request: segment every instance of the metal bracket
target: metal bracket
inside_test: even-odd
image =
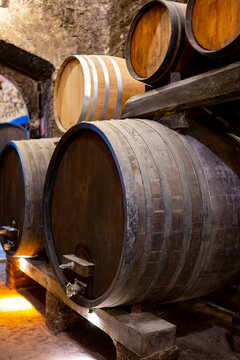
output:
[[[62,258],[62,263],[59,267],[62,269],[69,269],[76,273],[77,274],[83,277],[89,277],[94,275],[95,268],[95,264],[87,261],[83,259],[71,254],[72,255],[63,255]]]
[[[14,244],[13,240],[17,238],[19,235],[19,230],[13,227],[9,226],[2,226],[0,230],[0,235],[4,236],[4,240],[2,245],[4,250],[7,251],[9,251],[14,245]]]
[[[0,235],[3,235],[11,239],[13,239],[19,236],[19,230],[13,227],[9,226],[2,226],[0,231]]]
[[[69,299],[71,297],[78,294],[79,293],[84,293],[87,287],[87,284],[84,283],[75,278],[74,280],[74,284],[70,283],[69,282],[66,286],[66,294]]]
[[[15,244],[11,241],[7,241],[9,242],[3,243],[2,247],[3,246],[4,251],[8,251],[11,250],[11,249],[14,245]]]

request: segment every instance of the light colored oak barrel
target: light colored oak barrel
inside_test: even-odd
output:
[[[121,58],[99,55],[75,55],[67,58],[62,65],[58,74],[54,91],[54,112],[56,122],[60,130],[64,132],[74,125],[82,121],[105,120],[113,118],[119,118],[121,114],[123,106],[130,97],[145,92],[145,88],[143,84],[133,79],[127,69],[125,60]]]
[[[13,256],[34,256],[43,254],[44,250],[42,208],[42,198],[44,182],[47,169],[49,162],[58,139],[51,139],[12,141],[5,147],[1,155],[0,162],[0,222],[1,226],[10,226],[19,229],[19,234],[11,240],[2,235],[1,240],[3,247],[9,240],[12,242],[11,248],[7,249],[6,253]]]
[[[25,129],[22,127],[18,125],[7,123],[0,123],[0,153],[6,144],[12,140],[25,140],[29,137],[28,136]]]
[[[229,138],[207,129],[198,127],[187,134],[182,135],[154,121],[134,119],[128,120],[88,123],[84,122],[75,126],[66,133],[57,146],[50,163],[46,177],[44,193],[44,211],[46,247],[52,264],[58,279],[64,290],[77,279],[87,285],[85,293],[75,295],[71,298],[83,307],[104,307],[138,303],[161,303],[181,300],[199,296],[239,279],[240,271],[240,148]],[[64,255],[74,255],[96,265],[93,276],[83,277],[73,270],[59,268]]]
[[[240,24],[239,20],[240,6],[239,0],[189,0],[187,7],[186,18],[186,33],[189,41],[194,48],[202,54],[215,59],[221,59],[230,61],[240,57]]]
[[[137,13],[133,19],[128,34],[126,44],[126,61],[129,71],[134,78],[151,85],[158,85],[171,72],[180,72],[183,79],[195,74],[200,68],[199,57],[190,45],[186,39],[185,32],[185,19],[186,5],[169,1],[153,0],[145,4]]]

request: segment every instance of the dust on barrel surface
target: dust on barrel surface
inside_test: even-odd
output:
[[[201,0],[190,0],[188,3],[186,18],[186,32],[189,40],[194,47],[199,51],[208,56],[216,57],[230,57],[236,53],[239,57],[240,31],[239,15],[240,9],[240,4],[239,0],[207,0],[209,1]]]
[[[7,254],[14,256],[34,256],[43,254],[44,250],[42,210],[42,197],[44,181],[49,161],[58,139],[40,139],[42,140],[13,141],[7,144],[1,153],[0,162],[0,220],[1,230],[7,230],[7,232],[1,239],[3,247]]]
[[[67,58],[63,63],[58,74],[54,90],[54,114],[57,125],[61,131],[65,132],[72,126],[82,121],[105,120],[113,118],[119,118],[124,104],[131,96],[146,92],[143,84],[132,78],[127,69],[125,59],[116,57],[97,55],[74,55]]]
[[[51,160],[46,179],[44,194],[44,209],[46,244],[50,259],[59,281],[63,288],[74,301],[83,306],[90,307],[114,306],[123,304],[165,302],[187,299],[207,293],[239,278],[240,272],[240,210],[239,147],[228,137],[200,127],[181,135],[151,120],[128,120],[78,124],[67,132],[58,145]],[[83,275],[83,266],[88,272]],[[89,270],[94,264],[94,272]]]
[[[25,129],[22,127],[14,124],[4,123],[0,123],[0,153],[4,147],[9,141],[14,140],[25,140],[29,137],[28,136]]]

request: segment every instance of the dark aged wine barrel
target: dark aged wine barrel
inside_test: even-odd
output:
[[[128,69],[131,75],[136,79],[151,85],[156,85],[160,83],[165,76],[169,75],[170,72],[180,72],[183,79],[196,73],[199,66],[199,57],[186,40],[185,31],[185,17],[186,5],[168,1],[155,0],[147,3],[141,8],[135,16],[130,26],[127,38],[126,47],[126,61]]]
[[[56,148],[50,163],[45,182],[44,197],[44,213],[47,250],[60,284],[76,303],[88,307],[106,307],[124,304],[143,303],[161,303],[175,301],[199,296],[232,282],[240,277],[240,149],[230,138],[205,129],[189,130],[189,135],[182,135],[154,121],[129,119],[120,121],[84,123],[75,126],[66,133]]]
[[[240,57],[240,24],[239,20],[240,6],[239,0],[189,0],[188,2],[186,16],[186,33],[189,41],[194,48],[202,54],[214,59],[231,61]]]
[[[58,74],[54,91],[54,111],[56,123],[60,130],[64,132],[79,122],[85,121],[117,119],[120,117],[124,103],[132,96],[145,92],[145,88],[143,84],[133,79],[128,72],[125,60],[121,58],[99,55],[75,55],[67,58],[63,63]]]
[[[12,141],[4,148],[0,158],[0,215],[1,233],[5,231],[7,232],[1,236],[1,241],[4,249],[9,255],[16,256],[34,256],[42,254],[44,250],[43,230],[42,209],[42,199],[43,187],[48,164],[58,139],[42,139],[40,140]]]
[[[14,140],[26,140],[28,137],[25,129],[22,127],[18,125],[7,123],[0,123],[0,153],[4,147],[9,141]]]

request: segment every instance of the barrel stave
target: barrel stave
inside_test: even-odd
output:
[[[59,171],[64,157],[69,173],[83,152],[76,152],[72,159],[69,152],[72,142],[81,142],[87,131],[90,144],[101,142],[105,153],[112,158],[111,167],[120,181],[117,186],[117,192],[124,201],[124,217],[119,217],[118,222],[125,231],[120,234],[117,230],[114,237],[104,234],[100,236],[82,221],[79,231],[89,233],[89,239],[86,243],[92,261],[98,265],[97,272],[92,279],[88,279],[89,288],[84,296],[75,295],[74,300],[81,305],[91,307],[117,306],[123,304],[178,301],[204,294],[232,281],[239,276],[240,234],[239,230],[240,210],[239,200],[240,182],[239,160],[240,154],[238,147],[227,137],[197,126],[186,130],[186,134],[179,134],[156,122],[145,120],[126,119],[121,121],[86,123],[79,124],[65,135],[55,152],[49,167],[45,188],[45,216],[48,251],[61,284],[64,289],[69,279],[68,273],[58,269],[63,250],[72,251],[79,241],[76,233],[76,244],[69,242],[67,249],[63,249],[59,242],[61,234],[57,226],[65,216],[66,210],[57,200],[61,191],[69,191],[67,183],[61,184],[63,170]],[[94,197],[100,200],[102,189],[91,167],[86,170],[83,165],[79,174],[79,187],[85,180],[85,175],[89,178],[94,189]],[[117,243],[120,254],[113,261],[115,266],[110,279],[105,267],[109,266],[109,258],[106,264],[101,256],[111,257],[111,248],[116,249]],[[91,203],[91,188],[86,185],[88,198],[84,204],[84,211],[95,217]],[[76,219],[82,213],[83,207],[79,197],[74,200],[70,192],[68,208],[72,202],[78,204]],[[103,174],[95,161],[94,163],[100,178],[110,186],[106,170],[109,165],[105,165]],[[98,202],[99,209],[105,210],[108,205],[110,214],[113,204],[105,199]],[[106,287],[97,287],[97,277],[101,278],[101,271],[105,271],[103,278],[108,282]],[[103,216],[97,225],[109,229],[111,221]],[[85,161],[94,156],[95,148],[86,148]],[[231,211],[225,217],[223,211]]]

